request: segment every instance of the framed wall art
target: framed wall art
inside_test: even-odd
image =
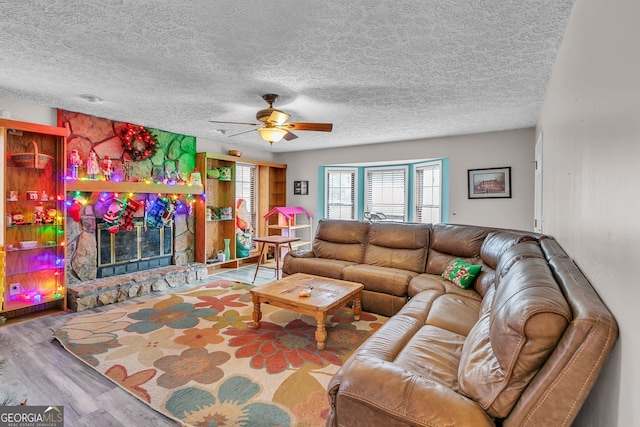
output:
[[[474,199],[501,198],[512,198],[511,183],[511,167],[501,167],[499,168],[475,169],[468,170],[468,199]]]
[[[294,194],[297,195],[308,195],[308,181],[294,181]]]

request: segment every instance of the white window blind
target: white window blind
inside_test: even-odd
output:
[[[365,211],[380,213],[384,214],[388,220],[395,221],[406,221],[407,217],[407,167],[393,168],[375,168],[365,169],[365,175],[366,179],[365,186]]]
[[[355,196],[356,180],[356,169],[325,169],[326,183],[326,196],[325,217],[331,219],[356,219],[356,210]]]
[[[441,161],[436,161],[415,166],[415,209],[416,207],[415,218],[416,222],[431,223],[441,223],[441,184],[442,180],[441,173]]]
[[[258,198],[257,190],[258,186],[257,181],[257,171],[256,165],[240,163],[236,163],[236,207],[237,209],[239,199],[245,200],[249,214],[252,233],[254,236],[257,229],[257,196]]]

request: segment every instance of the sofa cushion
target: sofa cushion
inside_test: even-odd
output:
[[[312,249],[317,259],[318,258],[349,261],[355,263],[362,263],[364,259],[364,253],[368,237],[369,223],[358,221],[334,220],[328,220],[324,219],[319,221],[315,237],[312,245]]]
[[[420,223],[406,223],[380,222],[370,224],[367,246],[365,250],[364,263],[369,265],[399,269],[420,273],[424,271],[429,241],[430,225]]]
[[[325,277],[336,279],[342,279],[344,267],[356,264],[353,262],[340,260],[301,256],[297,256],[295,251],[291,251],[284,259],[282,268],[283,274],[287,275],[297,273],[305,273]]]
[[[481,296],[477,292],[472,289],[463,289],[449,281],[442,278],[438,275],[424,273],[414,277],[410,281],[408,289],[408,295],[412,298],[419,294],[421,292],[427,290],[436,290],[441,293],[451,294],[481,300]]]
[[[467,289],[473,285],[473,283],[481,270],[481,265],[475,265],[462,260],[459,258],[455,258],[450,262],[441,275],[441,277],[459,286],[460,288]]]
[[[457,257],[473,264],[477,264],[481,246],[490,229],[481,227],[444,224],[433,224],[431,233],[430,244],[425,272],[440,275],[444,270],[451,260]]]
[[[533,240],[532,237],[525,234],[504,230],[490,232],[484,240],[480,249],[480,256],[483,262],[495,269],[502,255],[505,251],[521,242],[529,240]]]
[[[357,282],[363,284],[366,290],[399,296],[406,296],[409,281],[418,274],[413,272],[394,268],[389,268],[363,264],[356,264],[344,267],[343,276],[343,280]]]
[[[464,345],[459,368],[459,382],[461,392],[476,401],[493,417],[502,418],[507,416],[524,390],[554,349],[571,319],[571,311],[545,260],[535,257],[524,257],[514,261],[495,290],[490,311],[486,312],[473,327]]]
[[[417,318],[423,317],[425,325],[429,325],[466,337],[478,319],[481,302],[477,295],[472,291],[467,291],[466,295],[451,293],[443,293],[436,290],[427,290],[420,293],[410,300],[402,309],[399,314],[410,316]]]

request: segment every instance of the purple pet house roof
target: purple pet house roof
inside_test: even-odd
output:
[[[300,207],[275,207],[262,217],[266,219],[272,215],[277,214],[282,214],[287,220],[291,220],[295,214],[304,214],[311,218],[313,217],[309,212],[304,209]]]

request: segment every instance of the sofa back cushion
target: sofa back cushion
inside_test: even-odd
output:
[[[489,233],[483,242],[480,251],[480,256],[483,262],[494,269],[496,268],[501,257],[506,250],[519,243],[525,241],[532,240],[532,237],[524,234],[503,230],[497,230]]]
[[[483,242],[490,230],[485,228],[465,225],[435,224],[432,227],[430,246],[427,259],[426,273],[441,275],[451,260],[455,258],[460,258],[473,264],[477,264],[479,259],[480,249]]]
[[[367,242],[369,227],[369,223],[361,221],[323,219],[319,221],[315,237],[312,245],[312,249],[316,257],[321,258],[343,260],[358,263],[362,263],[364,259],[364,253]]]
[[[430,225],[421,223],[408,223],[379,222],[370,224],[367,247],[365,251],[364,264],[407,270],[423,274],[429,245]]]
[[[504,273],[494,290],[490,310],[484,312],[469,334],[463,348],[458,374],[461,393],[478,402],[492,417],[503,418],[507,416],[524,390],[554,349],[571,320],[571,311],[540,249],[533,243],[520,243],[505,252],[513,261],[506,270],[501,271],[499,264],[496,274]]]

